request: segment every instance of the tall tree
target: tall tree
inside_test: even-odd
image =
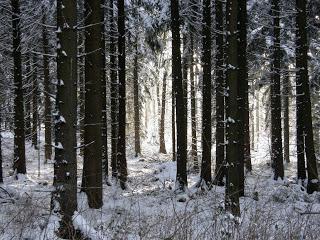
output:
[[[53,193],[53,202],[52,206],[54,211],[58,211],[61,217],[58,231],[57,232],[58,237],[72,239],[75,235],[75,230],[73,226],[73,215],[77,208],[77,182],[76,133],[77,97],[76,93],[77,89],[77,33],[76,29],[77,23],[77,0],[57,0],[57,7],[57,87],[56,104],[55,127],[55,145],[54,182],[55,190]]]
[[[226,77],[228,93],[227,102],[227,121],[226,136],[227,142],[226,153],[227,157],[226,176],[226,197],[225,201],[226,209],[236,216],[240,215],[239,194],[239,175],[238,171],[239,159],[239,131],[237,122],[239,117],[238,110],[238,84],[239,79],[238,66],[238,51],[239,53],[238,32],[239,10],[238,0],[228,0],[226,10],[227,8],[227,42],[226,57],[227,73]]]
[[[183,89],[182,68],[181,61],[181,52],[180,47],[181,43],[180,38],[180,27],[179,4],[179,0],[171,0],[171,20],[172,42],[172,77],[174,82],[175,106],[176,106],[175,111],[180,114],[176,114],[177,138],[177,153],[176,157],[177,163],[176,188],[176,190],[180,191],[184,191],[187,186],[187,174],[186,170],[187,156],[187,118],[186,109],[184,96]]]
[[[124,0],[118,0],[118,62],[119,92],[119,96],[118,121],[119,125],[118,130],[118,146],[117,144],[118,155],[117,159],[119,168],[119,173],[120,185],[122,189],[126,189],[127,175],[126,145],[126,59],[125,36],[125,11]]]
[[[38,106],[39,102],[39,89],[38,84],[39,86],[38,79],[38,66],[37,57],[34,53],[33,58],[33,67],[32,86],[32,144],[36,150],[37,149],[38,149],[38,130],[39,112]]]
[[[283,85],[282,83],[283,89],[283,97],[282,95],[283,101],[283,126],[284,148],[284,159],[286,163],[289,163],[290,161],[290,124],[289,126],[290,118],[289,114],[290,86],[290,80],[289,71],[286,76],[283,77]]]
[[[14,171],[18,174],[25,174],[26,172],[25,140],[24,119],[24,108],[23,85],[21,59],[21,38],[20,23],[21,17],[20,8],[20,4],[19,0],[11,0],[12,14],[13,48],[13,57],[14,65],[13,69],[14,81],[14,160],[13,167]]]
[[[102,14],[102,10],[100,1],[96,1],[86,0],[84,5],[85,9],[85,24],[86,28],[85,35],[85,49],[86,53],[85,60],[85,103],[84,142],[85,146],[84,151],[83,176],[82,189],[88,196],[88,203],[90,208],[99,208],[103,205],[102,196],[102,150],[103,146],[102,141],[102,132],[101,128],[102,114],[101,82],[102,82],[104,72],[101,39],[103,38],[101,24]]]
[[[110,3],[109,10],[109,14],[110,34],[109,32],[110,40],[110,66],[111,96],[111,159],[112,177],[117,177],[117,144],[118,134],[117,136],[118,130],[118,90],[117,67],[116,58],[117,60],[116,53],[116,42],[115,40],[117,31],[115,27],[114,14],[114,1],[110,0],[109,5]]]
[[[160,153],[166,154],[165,136],[165,117],[166,101],[166,97],[167,79],[167,71],[165,71],[164,74],[163,78],[162,93],[161,113],[160,128]]]
[[[305,142],[304,143],[304,150],[306,155],[307,165],[307,173],[308,177],[307,192],[312,193],[318,190],[319,186],[318,185],[319,181],[318,178],[317,161],[315,156],[314,143],[313,129],[311,109],[310,90],[309,86],[308,65],[308,54],[307,27],[307,12],[306,10],[307,0],[296,0],[296,10],[297,14],[296,21],[296,69],[297,67],[296,77],[297,110],[297,138],[302,139],[301,133],[303,134]],[[305,164],[298,157],[298,178],[302,177],[305,173]],[[297,150],[299,151],[303,145],[299,145]]]
[[[46,27],[46,19],[47,17],[45,13],[45,6],[43,6],[42,27],[42,44],[44,54],[43,57],[43,62],[44,84],[44,89],[45,99],[44,103],[45,127],[45,163],[49,160],[51,160],[52,154],[52,138],[51,134],[52,130],[52,118],[51,107],[52,109],[51,102],[51,91],[50,76],[49,61],[48,57],[49,53],[49,46],[48,35]]]
[[[135,41],[134,46],[135,44],[134,69],[133,77],[134,83],[134,118],[135,136],[135,156],[137,157],[141,154],[140,135],[140,112],[139,93],[139,60],[138,41],[138,35],[135,36]]]
[[[211,97],[212,93],[211,90],[212,86],[211,71],[211,11],[211,0],[204,0],[203,4],[203,47],[202,52],[203,77],[202,94],[203,98],[202,107],[202,153],[201,176],[200,176],[202,183],[200,184],[204,184],[209,187],[212,183],[211,164],[211,159],[212,137],[212,127],[211,118],[212,104]]]
[[[102,147],[102,159],[104,171],[104,176],[107,184],[109,184],[108,177],[108,171],[109,167],[108,158],[108,139],[107,134],[108,136],[107,119],[107,89],[106,66],[106,41],[105,32],[106,34],[105,27],[105,12],[104,10],[105,0],[100,0],[101,2],[100,9],[101,7],[101,33],[100,44],[101,62],[102,60],[101,67],[101,93],[102,115],[101,121]]]
[[[272,0],[271,7],[271,11],[273,22],[273,51],[271,71],[271,128],[271,159],[274,170],[274,179],[276,180],[279,178],[283,179],[284,175],[283,158],[282,140],[281,115],[281,106],[280,83],[281,58],[280,39],[280,9],[279,0]]]
[[[216,12],[215,19],[216,27],[217,31],[216,36],[216,43],[217,47],[216,52],[216,158],[215,179],[214,183],[221,186],[224,184],[223,179],[225,174],[225,170],[224,166],[226,162],[225,155],[225,87],[224,64],[224,22],[223,17],[224,13],[223,8],[224,3],[220,0],[216,0],[215,8]]]
[[[0,109],[0,184],[3,183],[3,163],[2,148],[2,113]]]
[[[242,147],[243,151],[243,161],[246,169],[249,173],[252,169],[251,159],[250,140],[250,135],[249,112],[249,91],[248,72],[247,49],[247,28],[248,22],[247,15],[247,0],[239,1],[239,45],[240,43],[239,50],[239,78],[241,82],[239,90],[240,91],[239,96],[240,101],[241,117],[243,132],[242,130],[243,136],[240,137],[243,139]]]

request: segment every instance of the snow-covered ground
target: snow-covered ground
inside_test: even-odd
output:
[[[272,173],[268,164],[270,160],[268,143],[266,136],[260,136],[260,142],[255,146],[259,151],[253,152],[253,173],[246,175],[246,182],[245,197],[241,198],[241,218],[237,219],[224,211],[224,187],[215,187],[209,192],[199,191],[193,187],[199,178],[194,173],[190,173],[188,179],[189,188],[187,194],[178,196],[174,194],[175,174],[176,165],[171,160],[171,155],[158,155],[158,146],[144,143],[143,148],[143,155],[139,158],[134,158],[129,148],[128,164],[129,170],[129,190],[123,192],[113,181],[113,186],[104,185],[104,206],[98,210],[89,209],[86,203],[86,196],[80,192],[78,196],[78,210],[75,214],[74,224],[92,239],[280,239],[320,239],[320,193],[308,194],[295,180],[295,158],[286,167],[286,180],[276,182],[272,180]],[[3,133],[3,146],[5,183],[0,186],[0,239],[57,239],[54,235],[54,225],[49,211],[52,186],[53,167],[52,163],[44,164],[42,147],[40,158],[40,176],[38,176],[38,152],[32,148],[31,144],[27,142],[27,176],[16,180],[9,174],[12,162],[13,136],[9,133]],[[81,164],[79,164],[79,187],[80,185]]]

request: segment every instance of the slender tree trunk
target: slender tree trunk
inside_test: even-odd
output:
[[[297,94],[297,115],[301,115],[297,119],[297,138],[301,139],[301,129],[302,127],[305,142],[304,146],[306,155],[307,165],[307,173],[308,177],[307,192],[312,193],[318,190],[319,186],[317,163],[315,155],[314,145],[313,126],[312,121],[311,106],[309,82],[308,71],[308,59],[307,52],[308,54],[307,28],[307,14],[306,10],[307,0],[296,0],[296,9],[297,13],[296,24],[296,62],[297,74],[296,78]],[[302,173],[305,168],[304,163],[298,157],[298,178],[302,178],[305,173]],[[298,145],[298,155],[300,149]],[[299,177],[299,171],[301,175]]]
[[[176,115],[175,108],[176,110],[175,95],[175,84],[174,80],[176,80],[172,78],[172,117],[171,121],[172,133],[172,160],[175,161],[176,161],[176,124]]]
[[[226,162],[225,155],[225,93],[224,95],[225,89],[224,62],[224,38],[223,31],[224,33],[223,12],[223,4],[220,0],[216,0],[215,9],[216,7],[216,26],[218,33],[216,33],[216,42],[217,46],[216,53],[216,111],[216,158],[215,179],[214,183],[221,186],[224,184],[223,179],[225,175],[225,170],[224,166]]]
[[[100,1],[94,2],[90,0],[85,0],[85,26],[87,26],[85,33],[85,52],[91,54],[86,54],[85,61],[85,112],[84,139],[85,141],[82,186],[82,190],[87,194],[89,207],[98,209],[103,205],[102,196],[102,147],[103,149],[101,124],[102,116],[102,111],[101,82],[103,78],[103,56],[101,53],[101,46],[102,30],[101,25],[102,13],[100,5]]]
[[[187,156],[187,129],[186,108],[183,90],[182,68],[181,61],[181,54],[180,47],[181,43],[180,38],[180,27],[179,4],[179,0],[171,0],[171,19],[172,41],[172,75],[174,83],[176,106],[176,112],[179,113],[176,118],[177,130],[177,165],[176,186],[176,190],[184,192],[187,185],[187,174],[186,170]]]
[[[111,91],[111,159],[112,177],[117,177],[117,144],[118,134],[117,136],[118,130],[118,88],[117,71],[116,54],[116,44],[115,40],[116,36],[116,32],[114,20],[113,0],[110,0],[110,5],[109,7],[110,11],[109,16],[110,14],[110,69]]]
[[[13,43],[13,57],[14,65],[13,69],[14,81],[14,140],[14,159],[13,168],[16,174],[25,174],[26,172],[25,142],[24,117],[24,106],[23,87],[21,59],[21,43],[20,20],[20,7],[19,0],[11,0],[12,14]]]
[[[279,0],[272,0],[272,4],[271,11],[273,18],[273,37],[274,37],[272,69],[271,98],[271,160],[274,170],[274,179],[276,180],[279,178],[283,179],[284,177],[283,157],[282,142],[281,116],[281,106],[280,83],[281,52],[280,45],[280,11]]]
[[[104,10],[105,0],[100,0],[101,4],[100,9],[101,7],[101,26],[100,24],[101,31],[101,35],[100,42],[102,66],[101,73],[101,93],[102,115],[101,121],[102,151],[102,159],[104,172],[104,176],[107,184],[109,184],[108,181],[108,170],[109,166],[108,159],[108,141],[107,134],[108,136],[107,119],[107,89],[106,68],[106,49],[105,26],[104,22],[105,18],[105,14]]]
[[[159,152],[164,154],[168,153],[166,152],[165,139],[165,118],[166,100],[166,96],[167,78],[167,71],[165,71],[163,78],[162,95],[161,113],[160,128],[160,150]]]
[[[24,91],[25,107],[26,120],[25,123],[25,131],[26,139],[29,140],[30,140],[32,134],[31,117],[31,97],[32,87],[31,68],[31,61],[30,54],[27,54],[26,60],[25,83]]]
[[[249,111],[249,92],[248,73],[247,50],[247,7],[247,1],[240,1],[239,4],[240,11],[239,12],[239,30],[240,40],[239,45],[240,43],[239,52],[239,78],[242,81],[239,88],[240,92],[239,97],[242,110],[241,115],[243,127],[243,161],[247,172],[251,172],[252,170],[250,144],[250,134]]]
[[[138,72],[139,74],[138,55],[138,36],[136,36],[135,43],[135,48],[134,67],[134,113],[135,133],[135,155],[137,158],[140,154],[141,156],[140,136],[140,113],[139,94],[139,77]]]
[[[212,111],[211,90],[212,86],[211,73],[211,14],[211,0],[204,0],[203,13],[203,54],[202,58],[203,72],[203,83],[202,90],[203,94],[202,113],[202,153],[201,176],[200,174],[201,181],[200,185],[204,184],[209,188],[212,182],[211,165],[212,134],[211,111]]]
[[[38,105],[39,101],[38,96],[39,98],[38,79],[38,74],[37,57],[34,53],[33,60],[33,70],[32,95],[32,140],[32,144],[36,150],[37,148],[38,150],[38,124],[39,118]]]
[[[119,98],[118,121],[119,125],[118,130],[118,144],[117,146],[118,154],[117,161],[118,159],[120,185],[122,189],[126,189],[127,175],[128,175],[127,171],[126,148],[126,68],[125,33],[125,11],[124,0],[118,0],[118,65],[119,87]]]
[[[286,163],[289,163],[290,161],[290,141],[289,143],[290,137],[290,131],[289,120],[290,122],[289,113],[289,106],[290,82],[289,75],[283,77],[283,121],[284,126],[283,130],[284,134],[283,133],[284,139],[284,159]]]
[[[192,32],[193,32],[191,29],[190,44],[190,76],[191,106],[191,122],[192,142],[192,146],[191,144],[192,150],[191,155],[192,157],[193,167],[196,173],[197,172],[199,171],[198,153],[197,144],[197,128],[196,107],[197,109],[196,100],[195,77],[194,68],[194,36]]]
[[[240,216],[239,191],[239,175],[238,171],[239,161],[239,131],[237,122],[239,117],[238,110],[239,112],[238,103],[238,79],[239,75],[238,70],[238,59],[239,47],[237,39],[238,37],[238,23],[239,19],[238,10],[239,12],[238,4],[238,0],[227,0],[227,39],[226,64],[228,66],[227,71],[227,87],[229,91],[227,101],[227,127],[226,131],[227,145],[226,151],[227,155],[227,165],[226,170],[227,174],[226,183],[226,197],[225,201],[226,209],[236,216]]]
[[[54,182],[55,190],[53,193],[52,210],[58,211],[61,218],[57,235],[62,238],[72,239],[75,235],[75,231],[72,220],[74,212],[77,210],[77,177],[76,138],[77,98],[76,92],[77,88],[77,34],[76,30],[77,20],[77,0],[57,0],[57,37],[58,41],[57,46],[57,88],[56,105],[55,126],[55,145]]]
[[[51,90],[50,77],[49,62],[48,58],[49,50],[49,46],[47,30],[45,26],[46,22],[46,14],[43,14],[42,21],[43,26],[42,29],[42,41],[44,54],[43,57],[44,84],[45,104],[44,109],[45,121],[45,163],[49,160],[51,160],[52,154],[52,135],[51,137],[52,129],[52,112],[51,107],[52,109],[51,102]]]

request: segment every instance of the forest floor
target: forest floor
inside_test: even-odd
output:
[[[85,194],[78,193],[78,210],[75,214],[74,224],[90,239],[262,239],[320,239],[320,193],[308,195],[303,187],[296,184],[295,173],[296,162],[292,156],[292,163],[286,165],[286,178],[282,181],[273,181],[269,163],[270,159],[268,142],[266,137],[261,136],[260,141],[255,148],[260,150],[252,153],[253,172],[246,175],[245,188],[245,197],[240,198],[241,206],[241,218],[235,218],[224,211],[224,187],[214,187],[209,191],[202,191],[193,187],[198,180],[197,174],[190,172],[188,176],[188,192],[183,195],[176,195],[174,191],[176,166],[171,158],[171,154],[163,155],[158,153],[158,146],[144,143],[142,156],[135,159],[128,148],[129,190],[123,191],[113,181],[111,186],[104,185],[104,204],[101,209],[93,210],[88,208]],[[13,136],[9,133],[3,133],[4,184],[0,186],[0,239],[57,239],[54,234],[55,224],[54,217],[50,215],[50,204],[53,174],[53,163],[43,164],[43,148],[40,157],[40,176],[38,176],[38,151],[34,150],[31,143],[27,143],[27,176],[19,176],[19,180],[14,179],[11,171],[13,151]],[[77,173],[81,176],[81,163]],[[79,189],[81,182],[79,177],[78,183]]]

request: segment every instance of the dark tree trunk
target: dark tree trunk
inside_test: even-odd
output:
[[[105,26],[104,22],[105,18],[105,13],[104,8],[105,0],[100,0],[101,4],[100,6],[101,10],[101,39],[100,37],[101,59],[102,63],[101,70],[101,93],[102,115],[101,121],[102,151],[102,158],[104,173],[105,180],[107,184],[109,184],[108,179],[108,170],[109,166],[108,159],[108,140],[107,136],[108,132],[107,123],[107,90],[106,67],[106,49]]]
[[[23,85],[21,59],[21,43],[20,20],[20,7],[19,0],[11,0],[12,14],[13,43],[13,57],[14,65],[13,69],[14,81],[14,157],[13,168],[16,174],[25,174],[26,172],[25,142],[24,117],[24,108]]]
[[[195,84],[194,63],[194,58],[193,56],[195,51],[194,50],[194,37],[193,30],[191,30],[190,37],[190,81],[191,101],[191,126],[192,138],[191,153],[193,165],[195,172],[199,172],[199,167],[197,143],[197,127],[196,110],[197,106],[196,105],[196,91]]]
[[[239,15],[238,0],[228,0],[227,3],[227,37],[226,64],[228,66],[227,71],[227,89],[229,90],[226,104],[227,106],[227,122],[226,135],[227,143],[226,153],[227,157],[226,176],[226,196],[225,203],[226,209],[234,215],[238,216],[240,215],[239,194],[239,175],[238,171],[239,165],[239,131],[237,122],[239,117],[238,110],[238,76],[239,78],[238,69],[238,59],[239,47],[237,37],[238,39],[238,27]]]
[[[175,161],[176,161],[176,124],[176,115],[175,108],[176,110],[175,95],[175,83],[173,77],[172,79],[172,116],[171,120],[172,136],[172,160]]]
[[[52,109],[51,102],[51,87],[50,80],[49,59],[48,61],[49,48],[48,35],[47,30],[45,26],[46,22],[46,14],[43,14],[42,23],[43,24],[42,31],[42,41],[44,54],[43,57],[44,84],[45,104],[44,109],[45,121],[45,163],[49,160],[51,160],[52,154],[52,135],[51,137],[52,129],[52,113],[51,107]]]
[[[212,93],[211,90],[212,86],[211,77],[211,18],[211,0],[204,0],[203,13],[203,51],[202,56],[203,74],[202,97],[203,95],[202,112],[202,156],[201,175],[200,184],[206,184],[209,188],[212,182],[211,165],[212,132],[211,114],[212,108],[212,104],[211,97]]]
[[[116,54],[116,42],[115,40],[117,32],[115,28],[114,15],[114,7],[113,0],[110,0],[110,5],[109,7],[110,11],[109,16],[110,14],[110,70],[111,92],[111,159],[112,177],[117,177],[117,144],[118,134],[117,136],[118,130],[118,89],[117,71]]]
[[[32,132],[31,119],[31,99],[32,93],[31,95],[32,90],[32,86],[31,69],[31,61],[30,54],[27,54],[26,60],[25,65],[26,63],[25,80],[24,94],[25,104],[25,115],[26,113],[25,122],[25,131],[26,139],[29,140],[31,139]]]
[[[283,77],[283,120],[284,128],[283,126],[284,146],[284,159],[286,163],[289,163],[290,161],[290,141],[289,143],[290,137],[290,129],[289,120],[290,122],[289,113],[289,106],[290,86],[290,82],[289,75]]]
[[[77,20],[77,0],[57,0],[57,37],[58,41],[57,54],[57,88],[56,105],[55,126],[55,145],[54,182],[55,190],[53,193],[53,210],[58,210],[61,217],[59,229],[57,233],[58,237],[70,239],[75,236],[75,231],[72,220],[74,212],[77,210],[77,169],[76,146],[77,146],[76,137],[77,99],[76,93],[77,89],[77,34],[76,30]]]
[[[220,0],[216,0],[216,6],[215,4],[216,12],[216,26],[218,33],[216,33],[216,43],[217,47],[216,52],[216,158],[215,179],[214,183],[221,186],[224,184],[223,179],[225,175],[225,168],[224,166],[226,162],[225,155],[225,93],[224,95],[225,89],[224,62],[224,34],[223,36],[224,28],[224,24],[223,17],[224,13],[223,8],[223,4]]]
[[[39,114],[38,109],[39,99],[38,74],[37,57],[35,54],[33,57],[33,69],[32,94],[32,140],[32,144],[36,150],[37,148],[38,150],[38,128]]]
[[[126,148],[126,62],[125,39],[125,11],[124,0],[118,0],[118,65],[119,87],[119,97],[118,120],[119,125],[118,130],[118,143],[117,148],[118,154],[117,159],[118,161],[120,185],[122,189],[126,189],[127,175],[128,175],[127,171]]]
[[[280,82],[281,53],[280,44],[280,11],[279,0],[272,0],[272,4],[271,11],[273,19],[273,36],[274,40],[273,45],[273,52],[271,80],[271,143],[271,160],[274,170],[274,179],[278,181],[278,178],[284,179],[283,154],[282,144],[281,111],[281,105]]]
[[[177,153],[176,155],[177,165],[176,186],[176,190],[184,192],[187,185],[187,174],[186,170],[187,156],[187,118],[186,109],[183,88],[182,70],[180,44],[181,46],[180,36],[179,0],[171,0],[171,19],[172,41],[172,76],[174,83],[176,110],[177,114],[179,112],[176,117],[177,133]]]
[[[139,70],[138,60],[139,55],[138,50],[138,36],[136,36],[135,43],[135,48],[134,67],[134,116],[135,136],[135,155],[137,158],[140,154],[141,156],[140,136],[140,113],[139,94],[139,74],[138,76]]]
[[[248,72],[247,49],[247,26],[248,22],[247,17],[247,1],[239,1],[239,36],[240,40],[239,45],[240,43],[239,50],[239,78],[241,82],[239,90],[240,92],[239,96],[240,102],[241,108],[240,106],[241,111],[242,131],[243,136],[240,137],[243,139],[243,162],[247,172],[252,172],[250,141],[250,132],[249,113],[250,109],[249,108],[249,93]],[[244,183],[242,180],[242,184]]]
[[[103,78],[103,58],[101,46],[102,30],[101,25],[102,13],[100,1],[85,0],[85,26],[87,26],[85,33],[85,52],[91,54],[86,54],[85,61],[85,110],[84,141],[85,141],[83,170],[82,189],[88,196],[88,203],[90,208],[99,208],[103,205],[102,196],[102,150],[103,146],[102,141],[102,134],[101,127],[102,113],[101,82]]]
[[[296,0],[296,9],[297,13],[296,24],[296,63],[297,73],[296,77],[297,95],[297,133],[300,140],[304,136],[305,143],[304,146],[306,155],[307,169],[308,181],[307,190],[308,194],[318,190],[319,186],[317,164],[314,147],[313,129],[311,109],[310,93],[308,71],[308,55],[307,26],[307,14],[306,10],[307,0]],[[302,179],[303,175],[305,175],[305,167],[304,163],[298,157],[298,178]],[[298,156],[303,153],[300,152],[302,144],[299,149],[298,145]],[[301,134],[301,129],[303,129],[302,137]]]
[[[159,152],[164,154],[168,153],[166,152],[165,139],[165,118],[166,100],[166,96],[167,78],[167,71],[165,71],[163,78],[162,95],[161,113],[160,128],[160,150]]]

